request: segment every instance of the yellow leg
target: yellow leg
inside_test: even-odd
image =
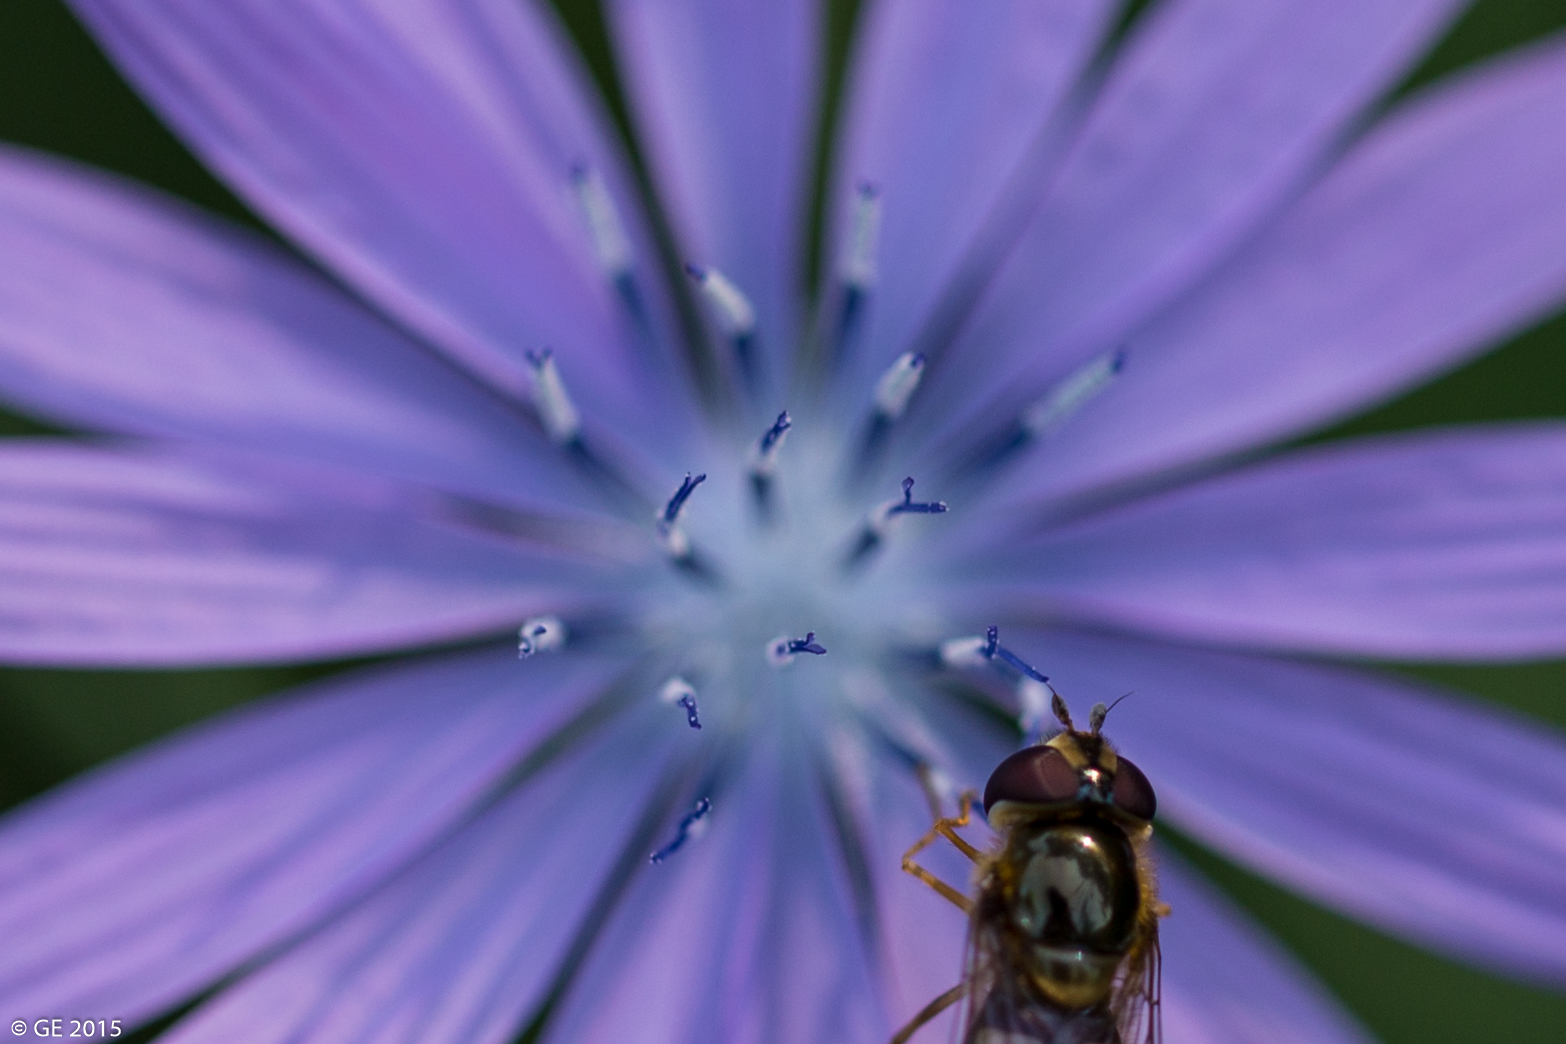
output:
[[[891,1038],[888,1044],[905,1044],[916,1031],[959,1000],[963,995],[966,984],[961,983],[939,996],[914,1016],[914,1018]]]
[[[980,852],[955,833],[955,828],[967,826],[970,820],[971,805],[975,795],[970,790],[961,794],[959,815],[955,818],[939,817],[932,828],[903,855],[902,869],[922,881],[939,894],[967,913],[972,911],[972,903],[969,898],[916,863],[913,858],[925,848],[934,843],[937,837],[944,836],[961,852],[976,863],[980,858]]]

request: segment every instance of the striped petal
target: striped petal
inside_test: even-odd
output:
[[[167,450],[94,448],[53,440],[14,440],[0,448],[0,585],[6,592],[0,615],[0,656],[11,662],[82,665],[182,665],[337,657],[504,631],[540,610],[556,611],[581,601],[590,576],[542,555],[433,520],[388,491],[366,488],[330,474],[287,483],[247,472],[244,461],[204,459]]]
[[[1149,312],[1191,287],[1307,182],[1353,125],[1419,56],[1464,5],[1461,0],[1331,0],[1313,3],[1257,4],[1239,0],[1176,0],[1153,7],[1126,43],[1068,155],[1052,179],[953,354],[951,391],[985,400],[1022,378],[1037,390],[1087,357],[1116,345]]]
[[[823,854],[833,842],[831,829],[806,771],[811,753],[796,740],[787,756],[774,734],[745,758],[733,785],[713,794],[709,831],[660,865],[642,864],[550,1021],[550,1037],[586,1044],[635,1040],[652,1044],[749,1044],[882,1039],[886,1031],[848,895]]]
[[[1422,660],[1534,659],[1566,652],[1566,425],[1529,423],[1357,440],[1308,450],[1142,501],[1043,536],[990,561],[987,568],[1020,602],[1058,615],[1214,643],[1269,646],[1319,653]]]
[[[572,188],[572,169],[589,166],[605,180],[642,258],[651,257],[635,221],[635,198],[586,81],[543,4],[490,0],[453,4],[438,0],[250,0],[214,5],[194,0],[75,0],[72,7],[133,82],[201,157],[262,214],[367,298],[493,385],[520,396],[531,386],[524,352],[552,346],[570,383],[594,415],[646,422],[645,437],[666,443],[680,422],[652,411],[644,389],[669,384],[659,369],[640,365],[633,331],[595,251],[591,225]],[[643,293],[658,289],[642,274]]]
[[[154,193],[57,161],[13,149],[0,149],[0,393],[12,403],[90,430],[181,438],[265,454],[344,466],[373,475],[415,481],[506,502],[581,503],[587,495],[540,433],[464,376],[262,239],[208,218]]]
[[[867,396],[875,374],[906,349],[970,249],[1008,187],[1031,172],[1045,130],[1059,116],[1064,96],[1081,75],[1117,6],[1110,0],[1009,0],[957,6],[937,0],[883,0],[865,7],[845,107],[835,183],[829,278],[865,280],[867,273],[847,270],[862,261],[850,257],[860,220],[853,204],[860,184],[874,186],[879,202],[879,249],[868,257],[874,277],[862,346],[850,356],[847,383]]]
[[[542,1005],[578,928],[609,879],[644,807],[626,793],[651,792],[668,744],[648,741],[657,731],[644,713],[613,723],[605,734],[575,743],[562,755],[533,768],[525,779],[331,925],[202,1006],[165,1038],[172,1044],[198,1044],[373,1041],[382,1044],[504,1044],[515,1039],[520,1027]]]
[[[1209,285],[1131,338],[1129,360],[1118,382],[1059,433],[1025,484],[1034,492],[1058,496],[1139,478],[1242,451],[1339,419],[1468,359],[1558,307],[1566,295],[1566,197],[1557,189],[1566,177],[1566,140],[1558,118],[1566,97],[1566,42],[1556,40],[1525,54],[1509,57],[1405,105],[1363,138],[1310,192],[1211,279]]]
[[[814,142],[817,96],[819,5],[806,0],[609,0],[605,7],[630,105],[663,201],[688,261],[717,268],[749,298],[756,312],[762,351],[772,358],[775,379],[793,351],[800,266]]]
[[[513,765],[603,689],[609,665],[576,658],[535,659],[521,666],[507,648],[376,669],[312,685],[286,698],[256,704],[115,762],[13,813],[0,825],[0,992],[17,1011],[104,1011],[133,1023],[173,1006],[351,904],[448,834]]]

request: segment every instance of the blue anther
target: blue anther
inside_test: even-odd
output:
[[[912,491],[915,481],[912,477],[908,477],[903,480],[902,485],[904,499],[903,503],[893,506],[886,511],[888,515],[911,513],[929,514],[947,513],[948,507],[945,502],[938,501],[934,502],[916,503],[912,501]]]
[[[815,655],[822,655],[828,652],[825,648],[814,642],[815,632],[808,632],[804,639],[791,639],[788,643],[787,654],[809,653]]]
[[[688,694],[683,696],[678,700],[676,704],[686,709],[688,726],[699,731],[702,727],[700,723],[696,701],[694,696]]]
[[[1047,685],[1049,679],[1010,651],[998,643],[998,627],[990,626],[986,633],[986,644],[983,651],[986,658],[994,660],[998,658],[1033,680]]]
[[[662,514],[661,527],[666,530],[672,527],[678,519],[684,505],[698,485],[705,481],[707,477],[705,473],[693,476],[687,472],[680,487],[668,502]]]
[[[703,797],[697,802],[692,811],[682,818],[677,828],[675,837],[666,845],[650,855],[650,863],[660,864],[680,849],[694,836],[695,828],[709,813],[711,809],[710,799]]]
[[[759,447],[759,454],[764,458],[768,457],[783,436],[792,426],[791,419],[786,410],[779,414],[776,420],[760,440]]]

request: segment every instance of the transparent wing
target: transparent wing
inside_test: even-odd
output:
[[[1110,1007],[1123,1044],[1161,1044],[1161,951],[1159,943],[1157,919],[1153,918],[1145,928],[1143,938],[1128,957],[1119,983],[1110,1001]]]

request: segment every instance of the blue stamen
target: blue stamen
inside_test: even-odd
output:
[[[815,655],[823,655],[827,652],[825,648],[814,642],[815,632],[808,632],[804,639],[793,639],[788,642],[787,649],[788,654],[808,653]]]
[[[983,653],[987,659],[999,659],[1008,664],[1026,676],[1042,684],[1048,685],[1048,678],[1010,651],[998,643],[998,627],[992,626],[987,629],[986,642]]]
[[[540,422],[551,441],[559,445],[568,445],[578,440],[580,433],[580,417],[566,390],[551,349],[546,348],[539,352],[527,351],[526,358],[532,371],[532,401]]]
[[[877,280],[877,255],[880,226],[880,204],[878,187],[863,181],[857,188],[850,228],[839,272],[841,284],[841,300],[836,328],[833,332],[833,359],[840,360],[846,358],[856,339],[867,304]]]
[[[703,267],[687,262],[684,269],[699,286],[710,305],[720,328],[729,339],[746,392],[756,394],[759,378],[755,348],[757,319],[753,305],[741,290],[717,269]]]
[[[772,426],[764,433],[752,454],[749,474],[754,500],[764,522],[770,522],[772,515],[772,477],[786,434],[793,424],[786,410],[779,414]]]
[[[696,702],[694,697],[690,695],[683,696],[676,702],[687,710],[687,723],[692,729],[700,730],[701,726]]]
[[[628,272],[632,263],[631,245],[618,211],[606,186],[595,170],[582,162],[572,167],[571,179],[586,221],[589,235],[595,256],[606,276],[613,280]]]
[[[686,712],[687,722],[690,727],[699,731],[702,727],[700,723],[695,690],[685,679],[677,676],[666,680],[660,691],[660,699],[666,703],[684,708]]]
[[[703,831],[705,818],[711,811],[710,799],[703,797],[697,802],[692,811],[682,818],[677,828],[675,837],[666,845],[651,854],[649,861],[653,864],[660,864],[680,849],[690,840],[699,836]]]
[[[566,628],[561,620],[553,616],[529,618],[518,629],[518,659],[527,659],[539,653],[553,650],[562,646],[566,638]]]
[[[912,491],[915,481],[912,477],[908,477],[903,480],[902,487],[904,498],[903,502],[888,509],[887,515],[906,514],[938,514],[948,512],[948,507],[945,502],[938,501],[934,502],[916,503],[912,501]]]
[[[761,457],[769,462],[774,459],[777,451],[781,446],[784,435],[792,426],[791,419],[786,410],[779,414],[776,420],[763,436],[759,444],[759,452]]]
[[[1124,368],[1127,354],[1124,348],[1093,358],[1068,375],[1024,413],[1021,424],[1032,438],[1039,438],[1054,432],[1090,401],[1105,390]]]
[[[1011,426],[982,443],[973,453],[967,468],[975,472],[989,470],[1011,459],[1020,451],[1053,434],[1107,388],[1124,368],[1128,353],[1124,348],[1096,357],[1069,374],[1045,395],[1031,404]]]
[[[873,395],[874,408],[864,430],[853,466],[853,477],[862,477],[868,472],[883,450],[892,427],[903,414],[922,379],[926,364],[926,357],[923,353],[905,352],[894,361],[878,380]]]
[[[919,503],[912,500],[913,478],[904,478],[902,485],[903,498],[901,502],[891,501],[881,504],[868,515],[854,543],[850,548],[843,562],[844,571],[850,571],[857,567],[884,542],[885,535],[895,517],[908,514],[942,514],[949,510],[945,502],[940,501]]]
[[[673,528],[677,522],[685,504],[699,484],[705,481],[707,477],[705,473],[693,476],[687,472],[679,488],[667,503],[662,513],[660,529],[665,532]]]
[[[706,561],[697,555],[679,522],[685,504],[697,486],[708,478],[705,474],[692,475],[687,473],[678,489],[657,516],[657,534],[671,563],[692,578],[710,586],[721,586],[723,577]]]
[[[804,639],[793,639],[784,634],[768,643],[765,650],[768,661],[774,668],[781,668],[793,662],[799,654],[824,655],[827,651],[824,647],[814,642],[816,632],[808,632]]]

